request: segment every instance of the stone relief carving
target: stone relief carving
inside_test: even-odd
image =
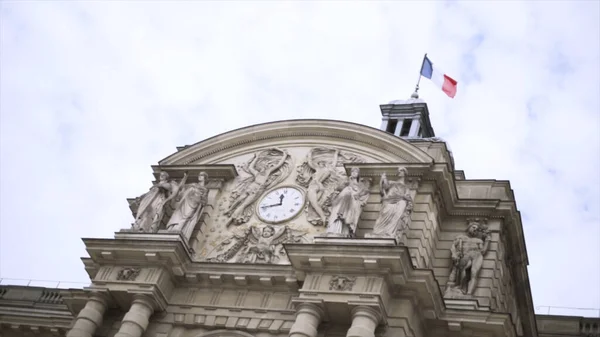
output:
[[[308,205],[306,209],[308,222],[316,226],[324,226],[327,222],[327,218],[329,215],[329,209],[336,187],[346,179],[337,169],[345,163],[365,162],[362,158],[350,153],[331,148],[319,147],[310,150],[304,163],[298,167],[296,182],[307,189],[307,193]]]
[[[252,214],[252,208],[250,207],[266,189],[284,180],[290,173],[290,168],[292,167],[291,158],[287,151],[276,148],[272,148],[260,152],[254,155],[251,160],[240,166],[240,172],[246,173],[246,177],[240,177],[230,194],[229,205],[223,214],[228,217],[226,221],[226,226],[233,224],[240,225],[248,221]]]
[[[484,257],[488,249],[491,234],[488,229],[487,225],[481,223],[477,218],[473,220],[469,220],[469,224],[465,235],[459,235],[454,241],[451,247],[452,269],[446,286],[445,297],[452,298],[462,298],[471,296],[474,292],[477,285],[478,276],[483,264]]]
[[[159,176],[159,182],[155,185],[146,193],[136,198],[130,206],[135,215],[135,221],[132,225],[132,229],[136,231],[156,233],[158,230],[165,214],[165,207],[177,193],[181,185],[169,180],[169,175],[165,172],[161,172]]]
[[[329,290],[344,291],[351,291],[355,283],[356,279],[356,277],[339,276],[333,276],[329,284],[330,285]]]
[[[363,208],[366,203],[369,196],[369,190],[371,183],[371,179],[364,179],[359,177],[360,171],[358,168],[353,168],[349,177],[343,184],[338,186],[336,190],[340,192],[333,199],[325,235],[328,236],[354,237],[359,219]]]
[[[166,227],[168,231],[176,232],[180,232],[187,243],[191,238],[191,236],[202,214],[203,209],[207,202],[208,190],[206,183],[208,179],[208,175],[204,172],[200,172],[198,178],[198,182],[187,185],[184,185],[187,180],[187,172],[179,185],[184,186],[173,200],[174,211],[169,220]]]
[[[117,276],[117,280],[126,281],[135,281],[141,270],[140,268],[124,268],[118,272]]]
[[[262,226],[251,226],[235,233],[218,245],[215,251],[222,252],[213,257],[206,259],[211,262],[233,262],[248,263],[275,264],[279,262],[281,257],[286,255],[285,251],[283,247],[283,243],[295,243],[307,241],[305,237],[306,232],[295,230],[285,226],[276,227],[271,225],[266,225]]]
[[[398,180],[394,181],[389,181],[385,173],[381,175],[380,183],[381,205],[380,211],[372,233],[368,233],[365,237],[379,237],[396,238],[398,241],[403,231],[407,228],[413,208],[413,201],[408,184],[404,181],[407,174],[407,169],[401,166],[398,170]]]

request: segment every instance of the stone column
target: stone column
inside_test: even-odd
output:
[[[141,337],[148,325],[150,316],[153,314],[154,310],[153,301],[145,295],[139,295],[134,295],[133,302],[129,310],[123,319],[120,329],[114,337]]]
[[[107,301],[104,295],[97,293],[93,293],[83,309],[79,313],[71,330],[67,333],[66,337],[92,337],[95,333],[98,327],[102,325],[103,317],[107,307]]]
[[[296,320],[290,330],[289,337],[316,337],[319,324],[323,318],[324,314],[323,310],[317,305],[313,303],[300,303],[297,308]]]
[[[350,328],[347,333],[347,337],[373,337],[375,336],[374,332],[379,323],[380,319],[380,314],[374,309],[370,307],[366,306],[357,306],[351,311],[352,317],[352,324]]]

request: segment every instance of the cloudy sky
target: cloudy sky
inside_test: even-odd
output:
[[[56,1],[1,1],[0,162],[0,277],[7,278],[86,282],[88,278],[79,257],[87,255],[80,237],[111,237],[116,230],[130,226],[132,219],[125,199],[146,192],[152,179],[150,167],[183,145],[251,124],[294,118],[342,119],[379,128],[379,104],[411,96],[424,53],[460,83],[456,99],[449,99],[428,80],[421,82],[421,97],[428,102],[436,134],[446,139],[454,152],[456,166],[472,179],[510,179],[522,214],[530,260],[529,270],[535,306],[544,314],[549,306],[600,308],[600,280],[600,10],[598,1],[378,2],[270,2]],[[572,314],[594,315],[593,311],[568,311]]]

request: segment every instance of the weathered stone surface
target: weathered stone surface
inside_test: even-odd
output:
[[[139,230],[115,233],[114,239],[83,239],[89,256],[82,259],[92,282],[86,290],[60,292],[60,297],[48,289],[0,287],[0,332],[4,336],[23,336],[37,333],[65,335],[79,315],[77,330],[99,336],[213,337],[351,336],[412,337],[441,336],[538,336],[552,335],[577,336],[593,332],[595,321],[539,316],[536,326],[527,273],[527,259],[521,222],[510,186],[507,182],[466,179],[463,172],[454,170],[452,156],[444,142],[433,137],[408,140],[364,126],[337,121],[305,120],[262,124],[220,135],[190,146],[183,147],[153,167],[159,181],[153,197],[148,193],[132,204]],[[284,210],[295,214],[285,221],[268,223],[257,213],[258,201],[269,193],[283,193],[285,185],[298,191],[300,209]],[[400,105],[385,105],[386,118],[405,113],[427,125],[425,103],[413,101]],[[470,218],[487,218],[486,238],[465,233]],[[187,175],[200,178],[197,184],[186,186]],[[171,196],[174,209],[161,208]],[[93,299],[91,294],[102,294],[106,300]],[[390,198],[403,199],[405,203],[390,203]],[[327,238],[326,230],[339,235]],[[352,178],[342,185],[347,174]],[[185,191],[195,194],[190,200]],[[395,181],[387,178],[399,174]]]

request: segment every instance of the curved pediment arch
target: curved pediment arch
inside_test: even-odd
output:
[[[248,333],[240,331],[222,330],[218,330],[214,331],[206,332],[196,337],[254,337],[254,336]]]
[[[216,164],[249,151],[270,146],[287,146],[291,145],[304,146],[341,146],[366,155],[375,161],[388,162],[432,163],[434,159],[425,152],[404,140],[381,130],[359,124],[342,121],[308,119],[310,120],[291,120],[266,123],[243,128],[224,133],[183,148],[160,161],[160,165]]]

